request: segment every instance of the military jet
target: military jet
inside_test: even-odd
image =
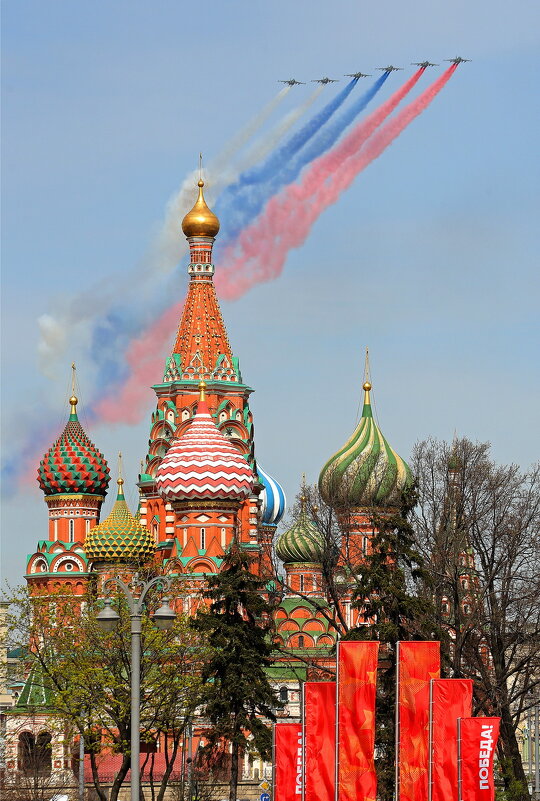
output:
[[[367,74],[360,72],[355,72],[357,73],[350,74],[346,74],[345,77],[350,77],[356,79],[362,78],[365,77],[371,77],[371,74]]]
[[[316,82],[322,84],[322,85],[326,85],[331,82],[338,82],[337,79],[331,79],[327,77],[323,77],[325,78],[311,80],[313,81],[311,82]]]
[[[394,65],[389,65],[385,67],[376,68],[384,72],[390,72],[400,70],[404,69],[403,68],[392,66]]]
[[[419,62],[413,62],[412,65],[418,66],[424,68],[435,66],[438,66],[438,64],[430,62],[426,60],[427,61]]]
[[[467,62],[471,60],[460,57],[456,57],[452,59],[446,59],[445,61],[453,63],[457,65],[463,62]]]
[[[300,82],[295,79],[291,78],[292,79],[284,80],[277,81],[290,86],[299,85],[305,85],[305,82]]]

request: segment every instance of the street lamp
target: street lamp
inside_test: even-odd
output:
[[[154,587],[169,590],[172,582],[172,577],[156,577],[145,583],[135,574],[129,586],[117,577],[110,578],[102,585],[105,592],[114,585],[121,589],[125,596],[130,610],[131,630],[131,801],[139,801],[140,785],[139,766],[140,742],[140,647],[144,601],[149,590]],[[104,632],[112,632],[120,619],[119,614],[112,607],[112,598],[106,598],[103,609],[97,615],[97,623]],[[170,607],[168,598],[163,598],[161,605],[151,617],[159,629],[167,629],[171,627],[176,617],[174,610]]]

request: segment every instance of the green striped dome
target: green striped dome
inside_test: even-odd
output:
[[[324,466],[319,477],[319,490],[324,501],[333,507],[352,509],[364,507],[400,507],[402,492],[413,483],[412,474],[407,464],[390,446],[374,421],[370,401],[371,384],[367,381],[364,385],[364,405],[361,419],[354,433],[347,442]]]
[[[306,562],[313,563],[320,563],[324,552],[324,541],[321,534],[312,521],[307,518],[303,500],[299,518],[292,527],[279,536],[276,543],[276,552],[280,560],[284,563]]]
[[[120,477],[118,481],[118,492],[116,501],[110,514],[103,522],[91,529],[86,538],[84,548],[87,557],[94,561],[143,561],[154,554],[155,546],[152,536],[135,518],[131,513],[125,500],[122,487],[124,482]]]

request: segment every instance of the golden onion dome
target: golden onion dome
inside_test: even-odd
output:
[[[182,222],[182,230],[187,238],[194,237],[215,237],[219,231],[220,225],[218,218],[208,207],[205,200],[203,190],[204,182],[201,178],[198,182],[199,192],[197,200],[194,206],[185,216]]]

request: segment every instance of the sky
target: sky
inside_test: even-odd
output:
[[[538,458],[540,391],[538,310],[539,184],[537,92],[540,56],[540,7],[537,2],[394,0],[381,4],[361,0],[181,3],[165,0],[98,0],[91,4],[69,0],[13,0],[2,5],[2,458],[23,454],[45,418],[55,420],[53,441],[67,421],[71,361],[77,362],[81,420],[115,472],[117,451],[124,453],[127,497],[134,507],[139,460],[145,456],[154,394],[149,387],[147,419],[138,425],[89,425],[84,405],[99,394],[95,369],[88,361],[73,330],[65,332],[68,348],[46,372],[38,355],[38,318],[76,303],[83,317],[101,292],[128,302],[136,293],[168,201],[196,165],[201,150],[207,164],[279,90],[278,79],[293,77],[306,82],[325,75],[345,81],[344,74],[392,63],[406,69],[390,76],[379,96],[382,101],[413,71],[412,61],[468,57],[438,97],[317,221],[304,245],[290,253],[281,276],[222,306],[233,350],[251,387],[257,458],[294,498],[303,472],[313,483],[325,461],[348,439],[358,419],[365,347],[370,349],[374,405],[381,430],[398,453],[407,460],[416,441],[431,436],[449,440],[455,433],[492,444],[493,458],[527,467]],[[47,509],[34,479],[4,491],[2,507],[2,580],[17,585],[39,540],[47,538]],[[315,85],[293,87],[269,124],[304,101]],[[170,285],[171,303],[182,298],[184,265],[178,264],[178,282]],[[316,112],[335,90],[330,84],[312,108]]]

